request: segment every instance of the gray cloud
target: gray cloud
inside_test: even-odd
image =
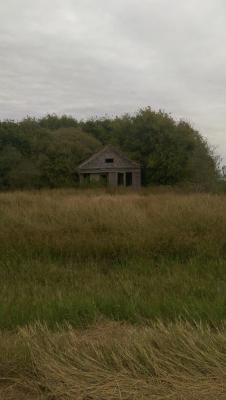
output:
[[[29,0],[9,0],[0,4],[0,118],[21,118],[29,114],[38,116],[48,113],[69,113],[79,118],[93,115],[116,114],[135,111],[139,108],[149,105],[170,112],[177,118],[183,118],[189,121],[203,133],[226,160],[226,137],[225,133],[226,121],[226,3],[222,0],[156,0],[114,0],[107,2],[103,0],[40,0],[36,2]]]

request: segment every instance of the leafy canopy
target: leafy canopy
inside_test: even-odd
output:
[[[75,186],[78,182],[77,167],[79,163],[108,143],[119,147],[132,158],[141,162],[143,184],[147,185],[152,184],[174,185],[181,183],[192,183],[206,187],[216,181],[218,174],[218,160],[206,141],[197,130],[193,129],[191,125],[183,121],[177,122],[169,115],[161,111],[156,112],[149,108],[139,110],[135,115],[126,114],[120,117],[91,118],[85,121],[79,121],[69,116],[48,115],[41,119],[27,118],[19,122],[11,121],[0,121],[0,188],[53,187]]]

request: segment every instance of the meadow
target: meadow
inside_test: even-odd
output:
[[[1,192],[0,197],[0,328],[1,332],[0,367],[1,372],[0,387],[1,398],[6,399],[22,398],[47,399],[105,400],[110,399],[165,399],[166,393],[169,399],[205,399],[226,398],[225,380],[226,368],[225,352],[226,346],[226,258],[226,196],[217,194],[183,193],[175,190],[143,189],[138,192],[126,190],[116,191],[99,189],[75,190],[56,190]]]

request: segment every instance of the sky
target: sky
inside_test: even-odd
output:
[[[104,115],[111,116],[134,112],[148,106],[156,110],[164,110],[178,120],[183,119],[189,122],[207,138],[226,164],[226,0],[52,0],[1,0],[0,5],[0,119],[21,119],[27,116],[42,116],[48,113],[68,114],[80,119]]]

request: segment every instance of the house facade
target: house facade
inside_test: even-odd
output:
[[[103,185],[115,187],[120,186],[131,186],[137,188],[141,187],[141,171],[140,164],[130,159],[118,149],[112,146],[106,146],[97,153],[92,156],[88,159],[79,165],[78,170],[79,175],[80,183],[90,183],[94,182],[98,183],[102,183]]]

